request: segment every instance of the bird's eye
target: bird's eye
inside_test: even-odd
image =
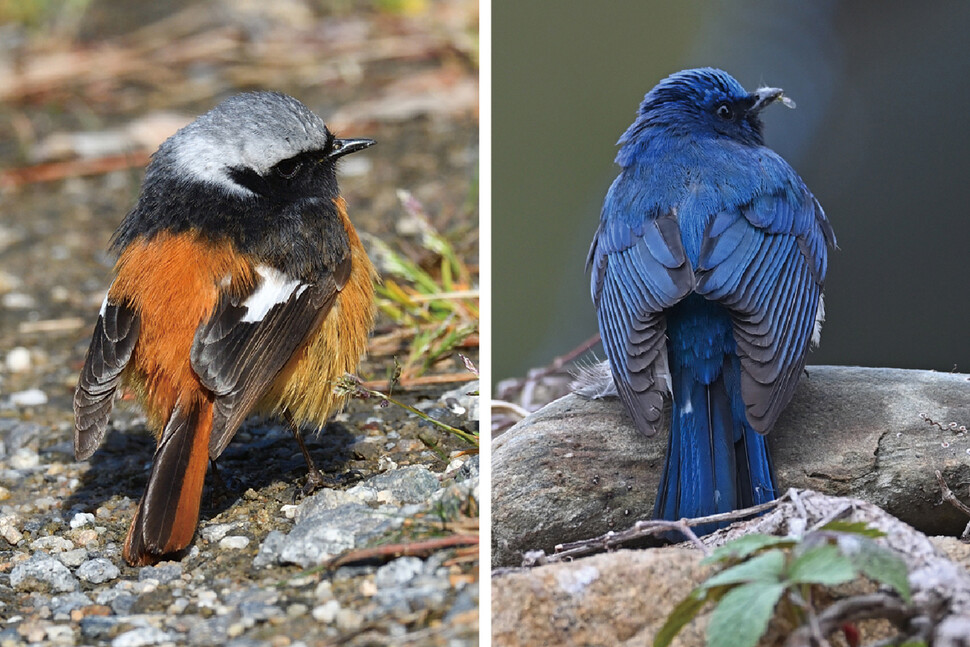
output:
[[[295,176],[302,166],[302,162],[292,158],[280,162],[274,167],[277,173],[284,178],[289,179]]]
[[[734,111],[731,106],[727,103],[722,103],[717,106],[716,111],[717,116],[721,119],[725,121],[732,121],[734,118]]]

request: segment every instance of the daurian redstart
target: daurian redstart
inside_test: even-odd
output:
[[[310,478],[320,478],[302,444],[300,426],[321,427],[346,398],[334,392],[335,381],[356,369],[374,320],[374,269],[350,221],[336,181],[335,166],[339,158],[374,144],[370,139],[337,139],[318,116],[294,98],[274,92],[254,92],[231,97],[162,143],[149,164],[140,197],[115,233],[111,248],[119,255],[114,278],[101,309],[74,398],[76,459],[88,459],[103,441],[116,389],[124,383],[142,403],[158,440],[149,479],[126,538],[123,556],[130,565],[151,564],[189,545],[197,527],[203,483],[209,460],[218,458],[246,417],[253,412],[282,415],[292,426],[311,467]]]

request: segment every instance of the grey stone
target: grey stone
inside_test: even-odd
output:
[[[261,545],[258,553],[253,561],[253,567],[260,568],[277,564],[279,560],[280,550],[286,536],[281,531],[273,530],[267,534]]]
[[[279,547],[280,561],[284,563],[294,563],[304,567],[317,565],[339,553],[365,544],[368,540],[397,528],[404,522],[402,517],[377,512],[361,504],[346,504],[336,508],[305,515],[294,527]]]
[[[480,454],[475,454],[468,459],[459,469],[457,474],[455,476],[455,481],[460,483],[467,480],[479,478]]]
[[[80,620],[80,631],[82,636],[92,642],[106,640],[119,622],[118,618],[110,616],[86,616]]]
[[[150,579],[156,580],[161,584],[167,584],[182,577],[182,564],[175,562],[168,562],[152,566],[147,566],[143,567],[139,570],[138,577],[139,581]]]
[[[188,633],[188,642],[193,645],[199,645],[208,647],[212,645],[222,645],[226,643],[228,638],[228,630],[229,626],[237,621],[237,618],[229,615],[211,617],[203,622],[197,624],[190,629]]]
[[[400,587],[411,581],[423,571],[424,564],[422,560],[416,557],[410,556],[404,556],[396,559],[380,567],[375,574],[375,583],[378,588]]]
[[[281,617],[285,615],[282,609],[278,606],[279,594],[276,590],[254,587],[249,589],[230,593],[225,599],[225,603],[228,607],[237,609],[242,617],[257,622],[264,621],[274,617]]]
[[[50,599],[50,607],[55,616],[68,616],[72,610],[86,606],[91,605],[91,599],[86,595],[80,592],[76,591],[62,595],[54,596]]]
[[[117,636],[111,643],[111,647],[143,647],[151,645],[155,645],[175,640],[176,636],[173,634],[154,627],[146,626],[148,627],[139,627],[123,633]]]
[[[479,609],[479,599],[477,586],[463,586],[448,610],[444,617],[444,623],[453,623],[458,621],[460,615],[475,611]]]
[[[77,568],[75,573],[80,580],[96,584],[100,584],[117,578],[120,574],[120,570],[110,560],[103,558],[94,558],[83,563]]]
[[[451,412],[457,416],[463,417],[468,421],[476,423],[480,420],[480,412],[479,408],[480,396],[475,394],[480,390],[480,382],[476,380],[458,387],[443,394],[439,399]]]
[[[30,422],[25,422],[12,418],[2,418],[0,422],[0,454],[1,459],[7,454],[12,454],[17,450],[38,439],[42,430],[41,424]]]
[[[320,490],[299,504],[294,518],[297,523],[301,522],[305,518],[326,510],[330,510],[346,504],[366,502],[352,491],[328,489]],[[359,485],[351,490],[360,490]]]
[[[366,481],[365,485],[378,491],[385,490],[390,490],[395,499],[402,503],[417,503],[425,501],[436,491],[441,487],[438,477],[422,464],[403,467],[376,475]]]
[[[99,591],[95,603],[109,606],[116,615],[126,615],[130,613],[137,599],[135,595],[130,592],[115,588]]]
[[[239,524],[227,523],[223,523],[221,524],[215,524],[207,526],[201,530],[201,535],[206,541],[213,542],[218,542],[232,531]]]
[[[970,437],[958,427],[970,424],[970,376],[958,374],[908,370],[811,366],[800,381],[794,397],[769,437],[780,488],[801,487],[870,501],[928,534],[958,534],[967,522],[954,507],[939,505],[939,490],[934,473],[939,469],[950,483],[970,482]],[[587,538],[631,526],[636,520],[650,518],[667,445],[666,429],[649,438],[637,432],[618,398],[590,400],[571,394],[534,413],[492,442],[492,565],[518,565],[524,551],[532,549],[554,550],[555,544]],[[925,422],[922,413],[945,426],[945,430]]]
[[[10,584],[13,589],[21,591],[62,592],[77,591],[80,583],[60,561],[43,551],[37,551],[28,559],[14,566],[10,574]]]
[[[88,555],[87,549],[81,548],[76,548],[76,549],[64,551],[55,555],[57,559],[70,568],[75,568],[79,566],[84,562]]]

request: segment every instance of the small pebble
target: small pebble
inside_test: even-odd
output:
[[[220,540],[219,543],[220,548],[225,549],[241,549],[247,547],[251,540],[245,536],[227,536]]]
[[[36,451],[28,447],[21,447],[14,452],[9,458],[7,462],[10,468],[17,470],[24,470],[33,468],[39,466],[39,456]]]
[[[169,605],[168,610],[168,614],[172,616],[176,616],[181,614],[189,606],[190,602],[187,598],[182,597],[174,600],[172,604]]]
[[[174,636],[155,627],[140,627],[121,634],[111,641],[111,647],[145,647],[151,645],[156,645],[174,640]]]
[[[30,547],[33,551],[42,550],[55,553],[73,550],[75,546],[71,540],[56,535],[52,535],[39,538],[30,543]]]
[[[181,579],[183,573],[181,564],[176,562],[165,562],[152,566],[142,567],[139,571],[138,577],[139,581],[155,580],[155,584],[167,584],[175,580]]]
[[[20,310],[35,308],[36,301],[33,296],[25,293],[17,292],[10,292],[2,296],[2,303],[5,308],[12,310]]]
[[[76,571],[77,577],[83,581],[89,582],[95,584],[103,583],[117,578],[120,574],[120,570],[110,560],[103,558],[96,558],[85,562],[78,567]]]
[[[19,521],[15,515],[11,514],[2,514],[0,517],[0,537],[6,540],[9,544],[14,545],[18,544],[23,539],[23,535],[18,527]]]
[[[363,624],[364,618],[358,611],[347,608],[342,608],[337,612],[335,620],[338,629],[349,632],[353,632],[359,630]]]
[[[76,548],[76,549],[64,551],[56,554],[57,559],[70,568],[75,568],[81,565],[87,557],[88,551],[83,548]]]
[[[314,594],[315,598],[320,601],[327,601],[333,599],[332,583],[328,580],[322,580],[315,589]]]
[[[114,613],[120,615],[126,615],[130,612],[136,601],[136,597],[132,594],[126,591],[116,588],[102,590],[97,596],[95,602],[99,605],[105,605],[111,608]]]
[[[68,625],[63,625],[55,624],[45,628],[46,639],[49,643],[62,644],[68,645],[73,644],[73,629]]]
[[[45,405],[48,401],[48,396],[44,391],[34,388],[16,392],[10,394],[10,400],[13,405],[27,407]]]
[[[198,607],[213,608],[217,602],[217,595],[214,591],[206,589],[196,592]]]
[[[30,351],[24,347],[15,347],[7,353],[5,361],[7,369],[12,373],[20,373],[28,371],[31,367],[32,363]]]
[[[98,532],[96,529],[86,528],[73,535],[75,543],[82,546],[85,546],[92,542],[97,540],[98,536]]]
[[[324,624],[332,624],[335,620],[337,614],[340,610],[340,604],[336,599],[332,599],[324,604],[314,608],[311,613],[312,617],[317,621]]]
[[[79,582],[60,561],[43,551],[36,551],[30,558],[15,565],[10,572],[9,585],[15,590],[45,592],[43,591],[64,592],[76,591],[79,587]]]
[[[94,525],[95,517],[92,513],[80,512],[73,516],[70,522],[70,526],[73,530],[89,524]]]
[[[217,542],[224,538],[233,528],[235,524],[222,523],[224,524],[216,524],[208,526],[201,531],[202,538],[210,542]]]
[[[307,605],[300,603],[295,603],[290,605],[286,609],[286,615],[291,618],[295,618],[306,614],[308,610]]]

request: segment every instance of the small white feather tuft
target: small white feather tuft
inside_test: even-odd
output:
[[[820,294],[815,319],[813,331],[810,343],[813,348],[818,346],[820,342],[821,328],[825,318],[824,299],[824,295]]]
[[[605,361],[589,363],[585,362],[577,363],[573,372],[573,380],[570,385],[570,389],[576,394],[589,399],[598,399],[610,397],[617,397],[618,393],[613,378],[609,362]]]
[[[292,279],[272,267],[259,264],[255,269],[261,279],[255,291],[241,304],[247,308],[247,313],[242,317],[241,322],[257,322],[262,320],[273,307],[288,300],[294,296],[299,296],[308,286],[296,279]]]

